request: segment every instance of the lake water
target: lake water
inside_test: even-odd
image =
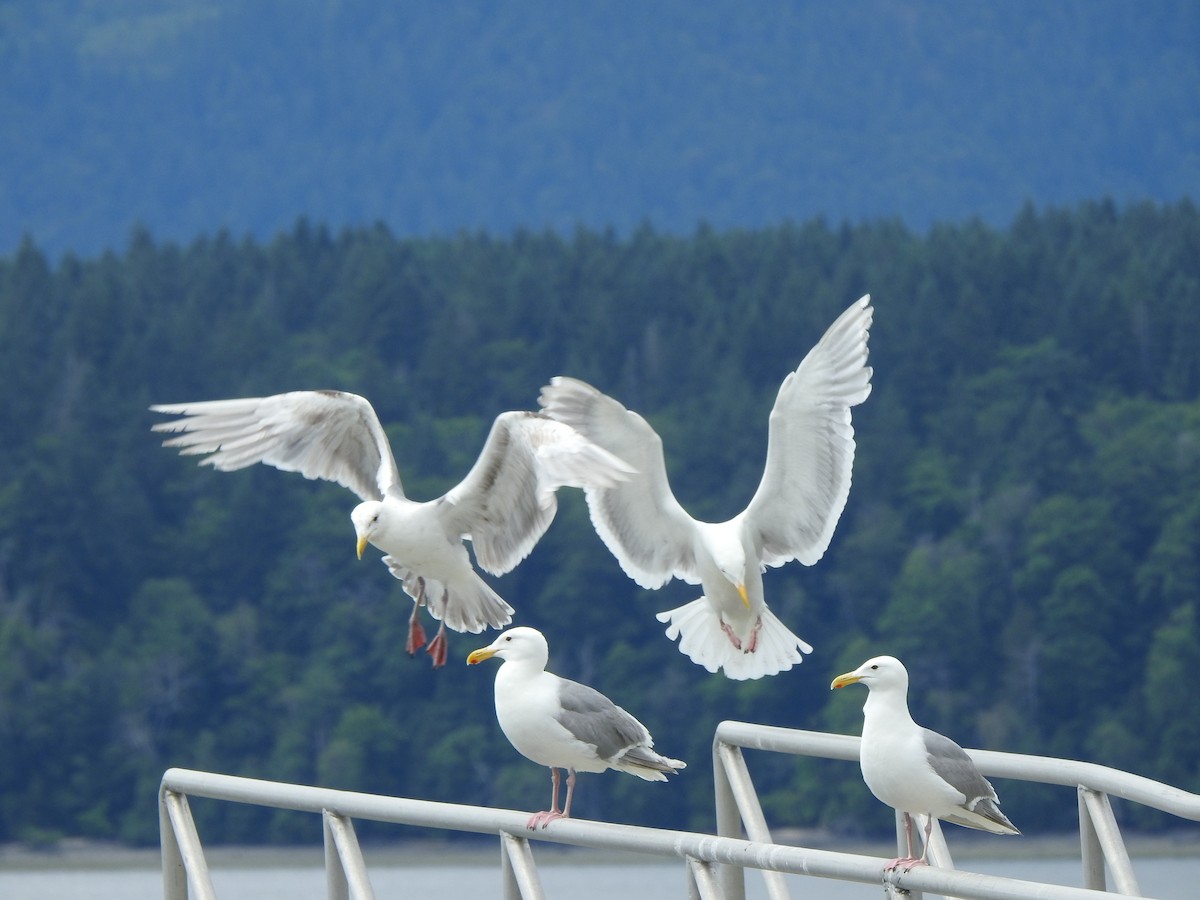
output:
[[[56,868],[51,859],[17,862],[0,860],[0,897],[4,900],[162,900],[162,881],[152,853],[81,864],[77,860]],[[606,857],[568,852],[540,854],[534,851],[546,897],[592,900],[687,897],[686,876],[682,864],[648,862],[642,857]],[[378,897],[424,898],[499,897],[501,889],[498,849],[493,852],[435,854],[432,862],[413,857],[402,862],[372,862],[369,849],[366,854],[371,882]],[[218,897],[222,900],[322,900],[326,897],[322,853],[321,848],[280,858],[278,854],[209,852],[209,864]],[[1162,900],[1192,900],[1200,895],[1200,856],[1135,858],[1134,865],[1144,895]],[[1082,886],[1079,859],[975,859],[965,856],[955,861],[959,869],[1030,880]],[[881,887],[787,875],[792,897],[818,897],[824,900],[881,900]],[[747,873],[747,897],[761,900],[767,895],[759,874]]]

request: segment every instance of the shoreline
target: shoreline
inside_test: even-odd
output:
[[[83,839],[65,839],[44,847],[15,843],[0,845],[0,871],[63,869],[157,869],[161,860],[159,847],[131,847],[115,843]],[[364,842],[361,847],[368,866],[493,866],[499,861],[497,845],[493,837],[481,836],[476,840],[446,841],[419,840],[383,843]],[[1080,855],[1078,834],[1071,833],[998,840],[987,835],[955,834],[947,827],[952,852],[956,859],[1077,859]],[[204,854],[213,868],[321,868],[324,864],[324,849],[320,842],[298,846],[252,845],[206,845]],[[1159,858],[1200,858],[1200,830],[1191,829],[1161,834],[1127,834],[1124,839],[1132,860]],[[539,842],[534,849],[541,864],[552,865],[583,861],[600,865],[655,864],[671,865],[675,862],[643,854],[593,850]],[[893,854],[892,842],[842,838],[822,832],[790,832],[781,830],[775,837],[780,844],[823,850],[886,857]]]

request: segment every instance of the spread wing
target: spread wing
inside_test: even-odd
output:
[[[542,389],[539,402],[547,415],[567,424],[632,466],[637,474],[622,483],[603,489],[589,488],[586,493],[594,528],[628,575],[645,588],[658,588],[675,576],[696,584],[700,581],[693,550],[696,524],[674,497],[668,481],[661,438],[644,418],[583,381],[559,376]]]
[[[332,481],[347,487],[364,500],[379,500],[390,491],[402,493],[400,477],[386,435],[369,401],[355,394],[336,391],[299,391],[263,397],[155,405],[150,410],[182,417],[153,425],[153,432],[174,434],[162,445],[180,448],[181,455],[205,455],[200,463],[227,472],[259,463],[303,474],[306,478]]]
[[[810,566],[819,560],[826,550],[849,494],[855,447],[850,408],[864,401],[870,393],[872,370],[866,366],[868,333],[873,313],[868,295],[857,301],[835,321],[801,363],[782,383],[770,416],[767,459],[762,480],[744,514],[747,526],[765,564],[777,567],[795,558]]]
[[[470,537],[480,566],[494,575],[509,571],[528,555],[549,526],[557,509],[555,491],[562,486],[604,489],[632,475],[632,469],[617,457],[583,437],[569,426],[534,412],[505,412],[496,418],[480,455],[466,477],[441,499],[441,512],[447,533]]]

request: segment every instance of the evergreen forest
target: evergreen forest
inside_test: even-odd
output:
[[[495,634],[451,635],[450,663],[441,671],[403,652],[410,602],[372,550],[356,561],[349,491],[262,466],[221,474],[161,447],[150,404],[330,387],[367,396],[388,428],[408,494],[425,500],[464,476],[499,411],[534,408],[540,386],[557,373],[583,378],[647,416],[663,436],[674,492],[694,515],[716,521],[739,511],[758,485],[774,391],[844,307],[871,293],[873,394],[854,414],[858,451],[850,499],[826,556],[812,568],[794,563],[765,575],[770,607],[816,650],[801,666],[772,678],[736,684],[693,665],[667,640],[653,614],[695,598],[698,588],[678,583],[650,593],[627,578],[592,530],[581,493],[564,488],[557,519],[528,559],[494,586],[551,644],[551,670],[596,686],[647,724],[662,752],[690,763],[665,786],[612,773],[580,776],[576,816],[711,831],[711,736],[723,718],[857,734],[864,690],[829,691],[829,679],[879,652],[899,656],[911,670],[913,716],[967,746],[1087,759],[1200,791],[1200,214],[1193,202],[1120,204],[1101,199],[1068,207],[1025,209],[1003,228],[968,220],[918,233],[891,219],[838,226],[819,219],[751,230],[515,232],[409,239],[380,226],[336,231],[305,219],[267,241],[215,233],[179,245],[137,228],[119,253],[54,259],[29,239],[0,262],[0,838],[50,844],[63,835],[156,843],[158,780],[171,765],[434,800],[541,810],[549,799],[547,771],[518,756],[499,731],[492,708],[493,663],[467,668],[464,657]],[[893,817],[863,786],[856,766],[748,754],[771,826],[884,833]],[[311,817],[200,802],[193,806],[205,843],[319,841]],[[1073,828],[1075,793],[997,781],[1005,810],[1026,834]],[[1128,827],[1156,831],[1173,823],[1134,807],[1117,809]],[[365,822],[363,837],[398,835]]]

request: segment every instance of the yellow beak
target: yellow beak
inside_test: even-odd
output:
[[[368,537],[364,534],[359,534],[357,537],[357,557],[361,560],[364,551],[368,543]]]
[[[737,589],[738,593],[747,609],[749,609],[750,605],[747,591],[744,584],[738,584]]]
[[[846,673],[836,677],[831,683],[831,690],[841,688],[848,685],[859,682],[861,677],[853,673]]]
[[[478,649],[470,653],[466,661],[468,665],[473,665],[489,659],[494,656],[496,651],[489,647]]]

